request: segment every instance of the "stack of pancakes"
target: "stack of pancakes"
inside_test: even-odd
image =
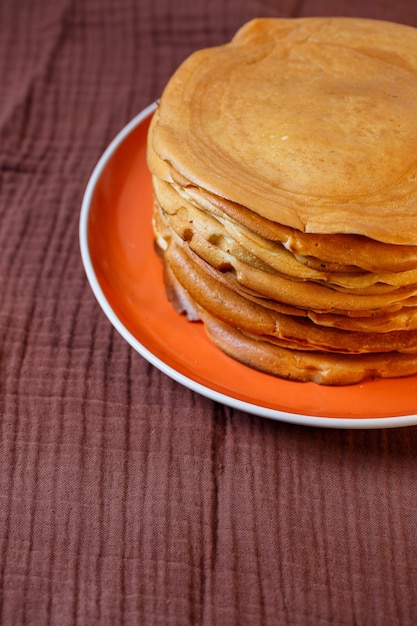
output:
[[[148,163],[153,177],[155,239],[163,261],[168,295],[179,312],[185,312],[190,320],[202,320],[211,339],[228,355],[257,369],[292,380],[335,385],[355,383],[370,377],[397,377],[417,373],[417,29],[392,23],[348,18],[307,18],[303,19],[257,19],[243,26],[230,43],[194,53],[180,66],[164,90],[149,130]]]

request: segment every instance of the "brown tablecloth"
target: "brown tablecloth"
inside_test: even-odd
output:
[[[0,454],[0,623],[6,625],[176,624],[233,625],[284,624],[408,625],[417,624],[417,430],[413,427],[389,430],[328,430],[274,422],[225,407],[184,388],[150,365],[119,336],[100,309],[87,282],[80,259],[78,235],[79,207],[91,170],[109,142],[129,120],[157,97],[172,72],[192,50],[227,41],[241,24],[255,16],[347,15],[383,18],[417,25],[417,4],[406,0],[304,0],[73,0],[0,0],[0,364],[1,449]]]

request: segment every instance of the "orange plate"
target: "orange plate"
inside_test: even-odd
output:
[[[253,370],[227,357],[209,341],[201,324],[189,322],[174,311],[165,294],[160,261],[154,251],[151,225],[152,203],[151,179],[146,164],[146,141],[148,125],[156,105],[151,105],[136,117],[111,143],[94,170],[85,193],[80,220],[80,241],[82,257],[89,282],[100,304],[112,323],[127,341],[151,363],[182,384],[206,396],[223,403],[265,417],[316,426],[376,428],[417,424],[417,377],[374,381],[343,387],[326,387],[311,383],[298,383],[282,380]]]

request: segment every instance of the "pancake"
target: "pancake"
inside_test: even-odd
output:
[[[294,254],[279,242],[269,240],[255,233],[218,209],[211,211],[204,203],[199,206],[195,201],[191,201],[182,189],[153,177],[154,192],[158,205],[173,229],[184,238],[191,238],[193,234],[198,233],[211,243],[246,262],[270,272],[277,272],[286,277],[301,280],[310,280],[324,284],[335,289],[353,291],[364,294],[391,292],[400,287],[417,285],[417,269],[401,272],[373,273],[352,265],[341,266],[339,263],[336,268],[316,258],[314,263]]]
[[[377,377],[381,378],[400,377],[417,373],[417,353],[406,354],[392,352],[352,354],[335,354],[330,351],[322,351],[315,349],[294,350],[290,342],[274,343],[274,339],[261,335],[255,336],[251,335],[227,321],[221,320],[209,313],[191,299],[190,294],[178,280],[170,264],[165,261],[165,279],[170,297],[179,312],[185,312],[192,321],[202,320],[208,335],[221,350],[233,358],[255,369],[290,380],[338,386],[358,383],[368,378]]]
[[[375,20],[344,18],[263,19],[253,20],[241,28],[230,43],[193,53],[171,78],[162,95],[152,136],[152,145],[157,156],[194,184],[216,195],[246,207],[260,216],[303,232],[356,234],[393,244],[417,245],[417,207],[415,201],[415,179],[417,172],[415,105],[417,98],[417,30],[411,27]]]
[[[308,265],[313,267],[324,266],[332,271],[345,271],[364,270],[372,272],[401,272],[417,269],[417,243],[410,245],[395,245],[378,241],[371,238],[353,234],[348,235],[336,232],[332,234],[308,233],[284,225],[278,221],[269,220],[244,206],[221,197],[193,184],[173,169],[169,164],[158,157],[153,147],[153,130],[159,118],[155,115],[152,120],[149,135],[147,159],[151,171],[158,180],[167,182],[175,187],[185,198],[212,213],[220,212],[226,214],[232,220],[247,227],[250,231],[268,240],[283,243],[286,248],[296,254]]]
[[[358,383],[369,378],[382,378],[403,377],[417,372],[417,355],[383,354],[361,355],[357,356],[325,354],[314,352],[301,352],[275,346],[261,340],[252,339],[237,329],[222,323],[212,318],[206,318],[205,323],[208,334],[216,345],[230,356],[258,370],[291,380],[338,386]]]
[[[246,23],[229,44],[193,53],[177,70],[166,87],[150,125],[147,158],[153,181],[155,242],[163,263],[167,294],[178,312],[203,323],[211,340],[229,356],[269,374],[294,380],[330,385],[354,384],[368,378],[405,376],[417,373],[417,170],[415,110],[417,99],[417,30],[392,23],[350,18],[263,19]]]

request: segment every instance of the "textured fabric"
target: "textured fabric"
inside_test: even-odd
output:
[[[417,26],[417,4],[403,0],[305,0],[116,0],[0,0],[0,517],[0,623],[6,625],[176,624],[231,625],[411,625],[417,623],[417,428],[379,431],[322,430],[269,421],[218,405],[169,379],[136,354],[112,328],[93,297],[80,262],[78,224],[81,199],[92,168],[111,139],[133,116],[158,97],[173,70],[192,50],[228,40],[242,23],[255,16],[352,15],[391,19]]]

